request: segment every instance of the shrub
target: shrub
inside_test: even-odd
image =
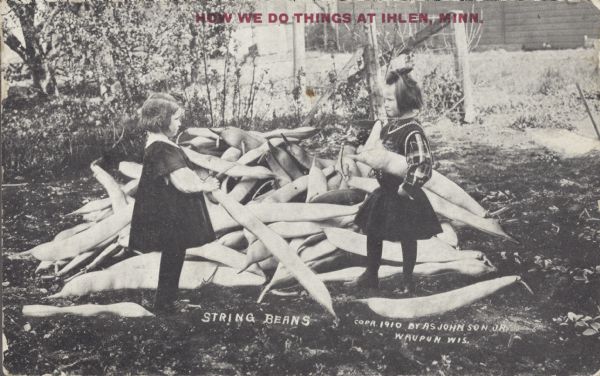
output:
[[[111,162],[126,158],[141,159],[144,137],[143,133],[136,129],[131,118],[122,115],[125,111],[116,110],[102,102],[69,98],[42,101],[38,100],[37,105],[18,110],[7,108],[2,115],[3,130],[2,145],[2,165],[6,179],[21,175],[35,175],[47,177],[70,170],[74,171],[88,165],[92,161],[100,157],[105,157]]]
[[[423,111],[425,119],[434,119],[444,115],[452,120],[459,121],[463,116],[461,103],[463,98],[462,86],[453,73],[449,71],[445,72],[439,67],[437,67],[423,77],[421,89],[424,101],[424,106]]]
[[[339,110],[340,108],[342,114],[347,114],[348,118],[353,119],[368,119],[370,112],[370,101],[366,83],[366,79],[350,79],[340,84],[337,89],[333,100],[340,103]]]

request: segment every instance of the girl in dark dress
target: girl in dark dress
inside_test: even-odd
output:
[[[373,170],[380,186],[367,199],[357,214],[355,222],[367,235],[367,267],[365,272],[349,285],[353,286],[378,288],[378,270],[381,263],[383,240],[399,241],[402,247],[403,257],[403,270],[406,293],[414,294],[414,284],[412,276],[417,254],[417,239],[427,239],[442,232],[438,219],[421,187],[431,176],[433,160],[425,135],[416,117],[416,112],[422,105],[421,93],[416,83],[409,75],[410,68],[403,68],[389,72],[384,87],[384,103],[388,119],[388,124],[381,129],[380,138],[385,149],[406,156],[408,168],[405,176],[396,176],[380,170]]]
[[[215,178],[208,178],[203,181],[190,167],[190,163],[182,150],[168,138],[177,135],[183,111],[174,98],[165,94],[151,96],[142,106],[139,125],[147,131],[147,141],[144,153],[142,173],[137,191],[131,226],[129,248],[145,252],[162,251],[154,308],[157,313],[173,311],[186,249],[202,245],[214,240],[215,236],[202,192],[218,189],[219,185]]]

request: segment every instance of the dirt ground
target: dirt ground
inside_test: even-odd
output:
[[[24,304],[53,304],[60,305],[130,301],[148,306],[153,299],[150,291],[100,293],[72,300],[51,301],[44,298],[60,289],[63,283],[33,274],[37,263],[29,259],[13,259],[8,257],[52,238],[57,232],[76,222],[63,215],[79,207],[83,201],[105,194],[88,172],[50,182],[28,182],[25,186],[3,187],[3,313],[9,349],[5,354],[5,367],[15,374],[140,374],[283,375],[293,374],[362,375],[430,374],[449,375],[478,374],[510,375],[523,374],[590,375],[600,369],[600,335],[584,337],[575,325],[560,325],[568,313],[600,316],[600,153],[592,152],[572,159],[538,145],[526,130],[513,125],[520,116],[535,116],[541,121],[528,123],[561,128],[560,123],[585,136],[591,131],[571,83],[559,86],[542,95],[536,77],[521,80],[524,86],[517,90],[518,77],[513,77],[518,62],[534,61],[543,66],[535,71],[539,78],[545,62],[551,65],[586,55],[587,51],[552,52],[518,53],[492,52],[476,58],[497,62],[493,73],[475,70],[479,120],[475,124],[459,125],[443,118],[425,127],[437,159],[436,168],[464,188],[490,211],[507,208],[500,216],[505,230],[519,240],[519,245],[467,228],[458,228],[460,248],[481,250],[499,269],[498,275],[520,274],[536,294],[532,295],[517,284],[470,306],[438,317],[410,322],[388,322],[354,301],[368,293],[333,284],[329,286],[340,321],[336,322],[303,293],[288,297],[268,295],[262,304],[256,303],[259,288],[229,289],[210,286],[180,294],[193,306],[172,316],[140,319],[117,319],[108,317],[28,319],[20,313]],[[427,295],[472,284],[478,280],[464,277],[446,276],[418,280],[419,295]],[[253,313],[256,322],[203,322],[205,313]],[[309,325],[265,324],[264,318],[268,315],[309,316]],[[393,279],[382,283],[381,296],[399,297],[400,279]],[[588,80],[584,86],[598,118],[600,89]],[[560,77],[568,83],[571,75],[587,74],[585,62],[575,63]],[[414,324],[449,325],[441,330],[414,329]],[[426,337],[412,341],[397,338],[402,334],[417,334]],[[506,70],[508,86],[498,84]],[[437,334],[441,343],[427,342]]]

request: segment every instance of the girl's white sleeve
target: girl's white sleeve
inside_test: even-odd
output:
[[[169,174],[169,182],[178,190],[185,193],[191,193],[202,192],[204,187],[204,183],[202,179],[191,169],[186,167],[187,168],[181,168],[174,171]]]

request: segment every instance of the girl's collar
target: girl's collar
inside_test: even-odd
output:
[[[387,135],[390,135],[409,125],[415,122],[410,120],[414,119],[418,115],[419,111],[417,110],[413,110],[406,113],[399,117],[388,118],[388,122],[385,128]]]
[[[419,111],[417,110],[412,110],[408,112],[407,112],[400,116],[396,117],[389,117],[388,120],[403,120],[412,118],[416,117],[419,113]]]
[[[165,135],[161,133],[147,132],[147,139],[146,143],[145,148],[147,148],[153,143],[158,141],[166,143],[176,147],[180,147],[178,145],[173,142]]]

